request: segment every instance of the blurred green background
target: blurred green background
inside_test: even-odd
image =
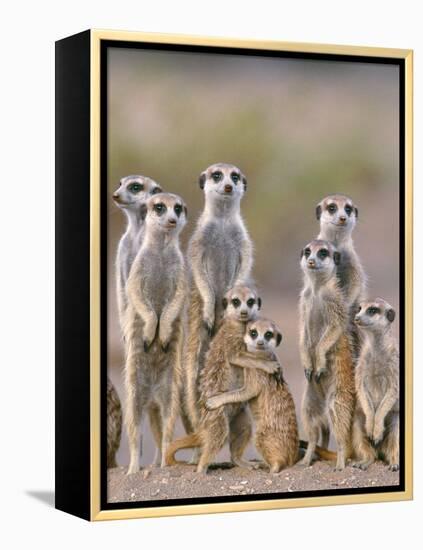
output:
[[[165,190],[180,194],[188,204],[189,221],[181,238],[184,249],[203,205],[203,196],[197,184],[199,173],[213,162],[228,162],[239,166],[248,179],[248,190],[242,202],[242,212],[255,247],[254,274],[263,299],[263,315],[273,318],[279,325],[284,336],[279,355],[299,412],[303,383],[303,374],[298,355],[297,301],[302,282],[299,261],[300,249],[319,232],[314,213],[315,205],[327,194],[338,192],[350,195],[359,208],[359,222],[354,234],[356,246],[369,278],[369,294],[386,298],[396,309],[399,305],[399,108],[399,68],[390,65],[171,52],[110,48],[108,55],[108,186],[109,202],[108,345],[109,373],[123,401],[122,383],[123,351],[119,335],[115,294],[114,261],[118,241],[125,227],[125,218],[110,198],[121,177],[133,173],[148,175],[161,184]],[[153,447],[148,429],[144,438],[142,464],[148,464],[153,458]],[[127,446],[125,436],[117,460],[122,465],[127,464]]]

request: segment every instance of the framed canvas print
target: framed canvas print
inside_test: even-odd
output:
[[[99,520],[412,499],[412,52],[407,50],[250,41],[112,31],[87,31],[56,42],[56,507],[85,519]]]

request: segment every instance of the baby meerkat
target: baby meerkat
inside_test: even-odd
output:
[[[118,310],[119,318],[122,327],[123,316],[127,305],[126,285],[132,263],[139,248],[142,242],[143,234],[143,220],[141,214],[141,204],[145,203],[151,195],[162,192],[161,188],[153,179],[140,175],[132,175],[121,178],[119,186],[113,194],[113,199],[115,203],[125,214],[127,218],[127,228],[120,240],[118,246],[116,260],[116,277]]]
[[[255,445],[269,467],[271,473],[275,473],[296,463],[299,457],[299,448],[298,429],[294,401],[287,385],[281,376],[271,375],[259,369],[245,369],[244,374],[244,384],[242,388],[217,395],[208,399],[205,406],[210,409],[216,409],[226,404],[248,402],[255,422]],[[247,323],[244,341],[248,351],[252,353],[267,351],[271,353],[276,361],[275,348],[280,344],[282,337],[280,331],[272,321],[262,318]]]
[[[358,219],[358,209],[349,197],[339,194],[334,194],[324,198],[316,207],[316,216],[320,223],[320,232],[317,238],[331,242],[340,254],[340,261],[337,266],[337,272],[340,282],[340,286],[344,293],[346,298],[350,325],[349,329],[352,337],[353,351],[356,358],[360,352],[360,341],[357,329],[353,323],[354,318],[359,302],[365,299],[366,289],[366,278],[365,273],[353,243],[352,234]]]
[[[347,458],[351,451],[351,429],[355,398],[353,361],[348,331],[348,312],[344,296],[340,288],[336,270],[341,260],[341,255],[329,241],[313,240],[301,251],[301,265],[304,275],[304,285],[300,299],[300,353],[307,380],[302,405],[302,416],[303,424],[309,443],[302,464],[310,465],[321,433],[323,437],[322,448],[327,446],[326,436],[330,420],[333,429],[338,451],[336,469],[343,469]]]
[[[125,315],[124,331],[127,348],[125,369],[126,403],[125,418],[130,450],[130,464],[128,473],[134,473],[139,469],[140,427],[143,412],[148,410],[158,450],[156,461],[164,465],[164,453],[173,433],[174,424],[178,413],[181,369],[181,352],[183,336],[181,319],[187,294],[186,273],[184,259],[179,246],[179,235],[186,222],[187,210],[184,201],[175,194],[159,193],[150,198],[142,208],[142,216],[145,220],[145,233],[142,245],[132,265],[127,283],[128,305]]]
[[[197,468],[197,472],[205,472],[213,459],[222,448],[229,437],[232,463],[244,467],[251,467],[252,464],[242,459],[242,455],[251,437],[251,423],[244,405],[238,403],[211,411],[206,406],[207,399],[215,395],[241,386],[243,382],[243,368],[232,367],[230,363],[246,368],[258,368],[274,374],[278,369],[278,364],[274,359],[274,354],[266,351],[252,353],[247,351],[244,341],[245,323],[256,317],[261,303],[259,297],[250,287],[238,286],[226,293],[222,306],[225,312],[223,323],[213,340],[206,356],[205,364],[200,374],[199,426],[196,432],[178,440],[169,445],[165,462],[169,465],[178,463],[173,456],[179,449],[200,447],[200,456]]]
[[[392,323],[395,318],[395,310],[384,300],[379,298],[373,301],[361,303],[355,319],[356,324],[364,335],[364,342],[356,368],[356,382],[357,402],[353,427],[353,437],[354,453],[358,459],[355,466],[365,469],[374,462],[376,458],[381,458],[388,464],[390,469],[396,471],[399,467],[399,352],[396,340],[392,332]]]
[[[204,357],[213,334],[218,330],[222,315],[222,300],[228,290],[240,284],[248,284],[253,260],[252,255],[252,245],[240,212],[240,203],[247,187],[247,182],[243,173],[235,165],[220,163],[208,167],[200,176],[199,185],[205,195],[205,206],[189,244],[187,256],[191,275],[191,286],[186,350],[184,354],[186,373],[186,406],[193,428],[196,428],[199,419],[198,402],[198,375],[204,363]]]
[[[108,376],[107,381],[107,468],[113,468],[117,466],[116,459],[116,454],[120,446],[122,426],[122,410],[120,400],[116,390]]]

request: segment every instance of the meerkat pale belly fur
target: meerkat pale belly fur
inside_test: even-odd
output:
[[[288,387],[281,374],[271,375],[259,369],[244,369],[244,384],[242,388],[212,397],[207,400],[206,406],[211,409],[215,409],[229,403],[236,403],[248,401],[255,423],[255,445],[269,467],[271,473],[275,473],[296,463],[299,458],[299,449],[298,428],[294,402]],[[244,340],[248,351],[252,353],[256,352],[269,351],[273,354],[275,349],[280,343],[282,337],[276,325],[267,319],[260,318],[247,324]]]
[[[199,184],[205,195],[205,206],[189,244],[187,257],[191,275],[190,302],[188,316],[187,340],[184,356],[186,372],[186,406],[193,428],[197,425],[199,418],[197,402],[198,398],[198,374],[204,362],[204,357],[213,334],[218,330],[222,315],[222,299],[227,291],[238,284],[248,283],[253,260],[252,245],[240,213],[240,202],[245,192],[247,184],[245,177],[236,166],[221,163],[210,166],[200,175]]]
[[[251,425],[248,414],[243,404],[229,405],[213,411],[208,410],[206,406],[207,399],[217,394],[240,386],[243,382],[243,369],[231,366],[231,362],[246,368],[260,368],[272,373],[279,369],[272,353],[264,352],[260,355],[248,353],[244,342],[245,322],[255,317],[260,306],[259,298],[249,287],[241,286],[233,289],[226,294],[223,304],[225,316],[218,332],[212,341],[210,348],[206,356],[205,364],[200,374],[199,387],[200,396],[198,404],[200,417],[197,430],[192,434],[180,439],[169,445],[166,461],[169,465],[177,463],[174,456],[179,449],[200,447],[200,454],[197,471],[204,472],[228,439],[233,463],[242,466],[251,467],[250,463],[242,459],[242,454],[251,437]]]
[[[398,346],[391,327],[395,317],[395,310],[384,300],[380,298],[370,302],[362,302],[355,318],[355,322],[364,336],[362,349],[356,368],[356,382],[357,402],[354,421],[353,432],[354,453],[358,460],[355,465],[365,470],[377,458],[382,458],[392,470],[397,470],[399,466],[399,353]]]
[[[179,410],[179,394],[181,382],[181,356],[183,337],[182,315],[187,293],[186,273],[184,259],[179,247],[179,234],[186,222],[186,206],[180,197],[172,194],[160,193],[151,197],[141,210],[145,220],[145,234],[142,245],[132,265],[127,285],[128,305],[125,315],[124,332],[127,345],[127,354],[125,368],[126,405],[125,412],[125,422],[128,433],[130,453],[130,462],[128,473],[135,473],[139,468],[140,440],[140,426],[143,414],[148,411],[157,448],[156,463],[164,464],[164,452],[173,435],[174,424]]]
[[[116,280],[117,298],[119,319],[122,326],[124,312],[127,306],[126,285],[132,263],[142,243],[143,235],[143,220],[141,216],[141,204],[145,203],[151,195],[158,193],[162,191],[161,187],[152,179],[141,175],[132,175],[121,178],[119,186],[113,194],[113,199],[115,203],[125,214],[127,218],[127,227],[118,244],[116,259]]]
[[[316,207],[316,216],[320,223],[320,232],[317,239],[329,241],[334,245],[341,256],[340,262],[337,266],[337,273],[340,282],[340,286],[346,296],[349,318],[349,328],[352,338],[354,356],[357,358],[360,352],[360,335],[353,321],[359,302],[365,299],[366,293],[366,276],[362,265],[353,243],[352,234],[358,219],[358,209],[349,197],[339,194],[334,194],[324,198]]]
[[[302,404],[302,416],[303,426],[309,442],[303,461],[303,465],[310,465],[320,436],[322,435],[322,446],[326,447],[329,421],[332,426],[338,450],[336,468],[344,469],[346,459],[351,455],[351,435],[352,421],[355,402],[354,369],[348,327],[348,311],[344,295],[340,288],[336,272],[336,266],[342,258],[330,242],[315,239],[303,249],[301,255],[301,266],[304,273],[304,285],[300,299],[300,355],[307,379]]]
[[[120,400],[116,390],[108,376],[107,381],[107,468],[113,468],[117,466],[116,459],[116,454],[120,446],[122,427],[122,410]]]

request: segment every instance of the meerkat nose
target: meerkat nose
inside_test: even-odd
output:
[[[118,193],[114,193],[113,195],[113,199],[118,199],[119,198],[119,194]]]
[[[233,187],[231,185],[227,184],[226,184],[224,188],[225,192],[228,193],[232,193]]]
[[[261,341],[257,341],[257,347],[262,347],[264,346],[264,342],[260,340]]]
[[[170,218],[168,221],[169,224],[172,225],[176,225],[177,221],[175,218]]]
[[[339,222],[345,223],[347,218],[344,216],[340,216],[339,220],[341,221]]]
[[[308,263],[309,266],[314,267],[315,265],[315,260],[311,259],[309,259],[307,263]]]

